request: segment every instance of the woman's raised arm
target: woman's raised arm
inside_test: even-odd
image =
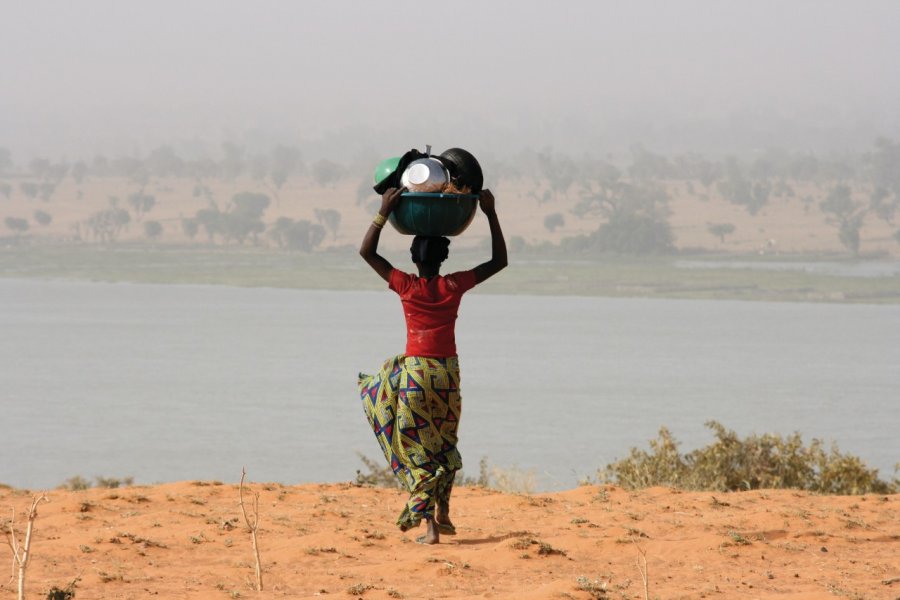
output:
[[[364,237],[359,251],[360,255],[384,280],[388,281],[393,268],[390,262],[377,253],[377,249],[382,228],[393,210],[399,202],[403,188],[389,188],[382,196],[382,204],[378,213],[369,227]]]
[[[479,201],[482,210],[488,219],[491,235],[492,256],[490,260],[475,267],[474,271],[476,279],[476,283],[480,283],[502,270],[508,265],[507,249],[504,238],[495,209],[495,199],[491,191],[486,189],[481,191]]]

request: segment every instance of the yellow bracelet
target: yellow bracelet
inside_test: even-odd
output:
[[[387,219],[382,215],[378,213],[373,220],[372,224],[378,228],[382,228],[386,222]]]

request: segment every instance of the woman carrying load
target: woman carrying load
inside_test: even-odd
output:
[[[407,325],[407,342],[405,354],[388,359],[375,376],[359,375],[359,388],[366,415],[391,468],[411,495],[396,523],[402,531],[417,527],[424,518],[428,530],[416,542],[438,544],[441,533],[451,535],[456,532],[449,515],[449,501],[455,474],[463,466],[457,447],[457,431],[461,407],[459,368],[455,342],[455,323],[462,294],[507,267],[507,250],[496,212],[494,197],[488,189],[479,193],[479,203],[489,222],[492,246],[492,259],[472,269],[443,276],[439,274],[441,264],[448,256],[449,239],[442,237],[415,236],[410,251],[419,275],[406,273],[394,268],[377,250],[382,227],[400,200],[403,189],[391,188],[383,194],[381,208],[365,235],[359,253],[401,298]]]

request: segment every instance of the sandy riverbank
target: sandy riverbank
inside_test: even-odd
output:
[[[184,482],[150,486],[46,492],[50,501],[39,506],[27,579],[30,598],[44,598],[52,586],[63,588],[77,577],[76,598],[273,598],[277,597],[452,598],[646,598],[639,561],[645,553],[650,598],[900,598],[900,496],[829,497],[791,491],[766,491],[735,494],[690,493],[658,488],[633,493],[614,487],[588,486],[554,494],[516,495],[476,488],[456,490],[452,514],[459,534],[444,537],[440,546],[428,547],[414,543],[415,533],[403,534],[392,523],[404,500],[401,492],[342,484],[289,486],[252,483],[249,489],[260,492],[261,523],[258,532],[265,590],[259,594],[250,587],[254,576],[250,535],[241,522],[237,485],[205,482]],[[0,493],[5,525],[14,506],[21,527],[33,493],[3,488]],[[15,581],[0,587],[0,598],[15,598]],[[12,557],[8,547],[0,555],[5,562]]]

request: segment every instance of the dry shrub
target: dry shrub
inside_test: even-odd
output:
[[[132,486],[134,482],[134,477],[126,477],[122,478],[95,476],[96,487],[101,488],[115,489],[121,486]],[[95,486],[90,481],[79,475],[69,478],[57,488],[72,491],[79,491],[89,489]]]
[[[532,494],[535,490],[536,484],[534,470],[524,470],[517,467],[504,468],[494,467],[491,470],[490,478],[486,487],[498,490],[505,493],[511,493]]]
[[[456,481],[462,486],[487,488],[490,487],[491,481],[491,474],[487,459],[486,457],[482,457],[479,462],[479,474],[477,478],[467,476],[462,470],[458,472]]]
[[[390,466],[383,466],[378,462],[358,452],[356,453],[367,469],[367,474],[357,469],[356,476],[356,483],[359,485],[401,489],[403,485],[399,478],[394,474]]]
[[[893,493],[900,489],[897,478],[889,483],[879,479],[877,469],[869,469],[859,457],[841,453],[834,444],[826,451],[822,440],[814,439],[805,446],[798,432],[785,437],[777,434],[750,435],[743,439],[716,421],[709,421],[705,425],[713,431],[716,439],[712,444],[685,454],[678,452],[678,443],[665,427],[661,428],[657,440],[650,440],[650,452],[633,448],[627,458],[611,463],[597,473],[601,481],[610,482],[632,489],[654,486],[667,486],[690,490],[719,491],[790,488],[825,494]]]
[[[531,470],[524,470],[517,467],[506,468],[494,467],[489,466],[487,459],[483,457],[479,462],[479,474],[477,478],[470,477],[461,471],[457,473],[455,481],[457,485],[488,488],[508,493],[519,493],[530,494],[534,492],[536,485],[535,473]],[[356,478],[356,483],[360,485],[378,487],[403,489],[404,485],[389,466],[384,466],[378,461],[358,453],[360,459],[366,467],[367,473],[357,469]]]

